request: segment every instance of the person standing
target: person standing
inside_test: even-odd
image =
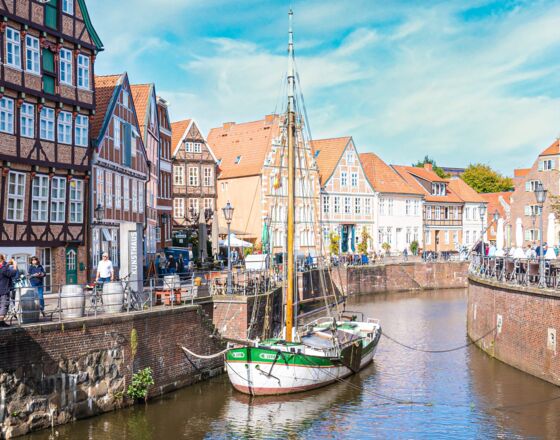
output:
[[[102,259],[98,262],[96,278],[97,282],[102,284],[114,280],[114,270],[113,265],[111,261],[107,252],[102,253]]]
[[[18,272],[17,267],[17,263],[14,259],[12,265],[8,265],[3,254],[0,254],[0,327],[7,327],[8,325],[4,320],[6,314],[8,310],[10,295],[14,280]]]
[[[172,253],[171,255],[169,255],[167,262],[167,273],[170,274],[175,274],[177,271],[177,265],[173,255]]]
[[[36,288],[39,298],[41,312],[44,317],[44,309],[45,305],[44,300],[44,279],[46,275],[45,271],[39,260],[35,255],[31,259],[31,263],[29,267],[28,272],[30,283],[32,287]]]

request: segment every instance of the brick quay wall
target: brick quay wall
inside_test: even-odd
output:
[[[9,438],[36,430],[109,411],[134,403],[125,397],[133,373],[145,367],[152,367],[155,385],[150,388],[150,396],[156,396],[223,372],[223,361],[221,357],[211,360],[187,359],[179,345],[183,345],[197,354],[213,354],[225,348],[211,336],[214,327],[201,306],[195,305],[86,319],[11,328],[0,331],[0,437]]]
[[[511,286],[469,275],[467,323],[467,331],[470,339],[476,341],[476,345],[491,356],[518,369],[554,384],[560,385],[560,356],[558,356],[557,331],[560,335],[560,293],[536,288]]]

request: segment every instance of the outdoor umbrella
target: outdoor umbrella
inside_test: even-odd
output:
[[[217,258],[219,254],[219,219],[218,221],[219,216],[217,212],[215,212],[213,216],[212,227],[212,251],[215,259],[218,259]]]
[[[516,223],[516,248],[514,252],[514,258],[524,258],[525,256],[524,252],[523,251],[523,229],[522,222],[521,218],[517,218]]]
[[[240,247],[238,248],[252,247],[252,243],[241,240],[236,237],[235,234],[231,233],[230,235],[231,247],[233,248]],[[220,246],[228,246],[228,237],[226,236],[225,240],[220,240]]]
[[[269,243],[270,237],[269,233],[268,226],[265,221],[264,223],[263,221],[263,226],[261,240],[262,245],[263,249],[263,253],[268,254],[269,250]]]
[[[547,241],[548,249],[545,255],[545,259],[556,259],[556,254],[554,250],[554,247],[556,243],[555,238],[555,216],[552,212],[548,215],[547,234]]]
[[[505,253],[503,248],[504,246],[504,220],[501,218],[499,218],[497,224],[496,243],[496,247],[497,249],[495,255],[498,257],[503,257]]]
[[[204,262],[207,258],[207,228],[204,210],[201,208],[199,215],[199,251],[200,259]]]

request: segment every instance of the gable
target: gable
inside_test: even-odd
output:
[[[85,27],[80,38],[81,39],[89,39],[90,43],[95,46],[98,51],[104,50],[103,44],[99,36],[95,30],[91,21],[88,10],[86,5],[85,0],[77,0],[77,8],[76,15],[81,15],[85,25]]]

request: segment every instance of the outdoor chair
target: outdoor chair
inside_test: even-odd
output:
[[[513,283],[516,280],[517,272],[516,262],[514,260],[508,259],[505,262],[504,275],[506,283],[507,282]]]

